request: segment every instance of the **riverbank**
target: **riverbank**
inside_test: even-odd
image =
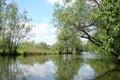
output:
[[[24,57],[29,56],[34,56],[47,55],[58,55],[58,53],[51,53],[53,52],[49,53],[45,53],[39,52],[40,53],[28,52],[24,52],[23,55]]]
[[[17,52],[15,53],[0,53],[0,56],[19,56],[23,54]]]
[[[41,49],[43,50],[39,50],[33,49],[35,50],[31,50],[27,51],[29,50],[19,48],[18,50],[17,48],[17,52],[7,53],[9,52],[6,53],[0,52],[0,56],[21,56],[19,55],[28,56],[33,56],[46,55],[58,55],[59,54],[58,51],[49,50],[45,50]]]

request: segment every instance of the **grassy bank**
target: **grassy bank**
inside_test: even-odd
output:
[[[22,48],[20,48],[16,51],[19,53],[24,56],[28,56],[37,55],[58,55],[59,51],[55,50],[57,51],[50,50],[49,48],[49,50],[41,49],[33,49],[29,50],[31,49],[27,50]]]

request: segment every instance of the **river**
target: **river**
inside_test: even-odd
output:
[[[31,56],[25,57],[21,56],[17,57],[0,57],[0,80],[92,80],[110,70],[115,68],[117,65],[115,60],[114,57],[102,55],[88,53],[86,52],[81,53],[83,54],[77,55],[57,55],[39,56]],[[118,77],[120,79],[119,75],[115,75],[114,77]],[[105,79],[104,77],[102,80]],[[120,72],[119,73],[120,75]]]

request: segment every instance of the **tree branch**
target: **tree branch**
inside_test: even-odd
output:
[[[97,5],[99,9],[99,10],[103,12],[103,10],[100,5],[98,1],[97,0],[93,0]]]
[[[80,37],[85,38],[89,39],[93,44],[94,44],[98,46],[99,46],[103,43],[101,41],[93,37],[87,32],[83,29],[82,31],[87,35],[87,37],[83,36]]]

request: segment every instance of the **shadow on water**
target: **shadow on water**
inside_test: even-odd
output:
[[[117,63],[116,67],[114,67],[114,68],[109,70],[102,74],[96,77],[94,80],[119,80],[120,78],[120,60],[118,60]]]
[[[106,72],[101,75],[100,75],[93,80],[119,80],[120,78],[120,65],[118,65],[118,66]]]
[[[81,55],[74,55],[74,56],[69,54],[65,55],[45,56],[34,56],[24,57],[20,56],[16,58],[0,57],[0,80],[92,80],[95,78],[96,80],[99,79],[95,77],[103,77],[101,80],[105,80],[107,79],[103,76],[109,73],[110,76],[112,77],[116,77],[116,75],[117,75],[119,75],[115,72],[112,71],[117,71],[120,69],[117,69],[116,64],[114,61],[115,61],[113,57],[108,57],[100,55],[83,52]],[[116,73],[115,75],[110,75],[111,72],[115,74]],[[116,79],[120,79],[120,77],[117,77],[118,78]],[[106,72],[110,70],[110,72],[108,72],[108,73]]]

